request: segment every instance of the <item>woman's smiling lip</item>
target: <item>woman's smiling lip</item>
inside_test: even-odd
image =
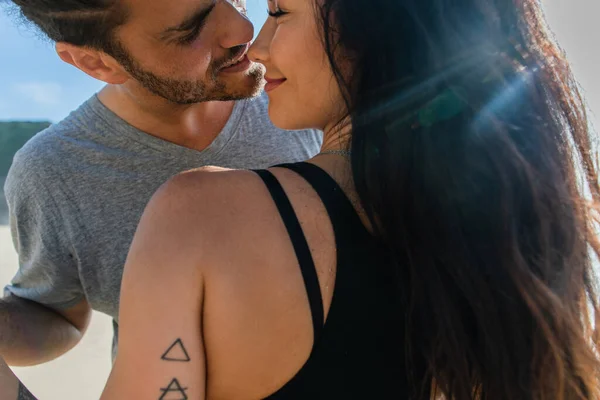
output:
[[[279,79],[275,79],[269,78],[265,76],[265,81],[267,82],[264,88],[265,92],[268,92],[273,90],[278,87],[287,80],[284,78]]]

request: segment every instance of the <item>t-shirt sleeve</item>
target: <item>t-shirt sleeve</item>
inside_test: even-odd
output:
[[[85,297],[79,277],[77,265],[73,256],[65,227],[61,222],[61,210],[45,182],[44,168],[35,168],[39,161],[20,152],[16,156],[5,183],[5,193],[9,208],[9,223],[14,246],[18,254],[19,268],[11,283],[4,288],[5,295],[10,294],[42,304],[55,309],[67,309],[79,303]]]

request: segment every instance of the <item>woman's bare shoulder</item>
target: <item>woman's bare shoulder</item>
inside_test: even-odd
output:
[[[219,249],[239,247],[237,241],[254,235],[254,230],[258,221],[264,220],[266,214],[272,213],[272,201],[261,179],[254,172],[246,170],[235,170],[216,167],[204,167],[176,175],[160,187],[149,202],[142,219],[152,219],[156,234],[163,236],[170,235],[169,240],[177,240],[185,246],[179,250],[185,251],[188,247],[194,251],[189,254],[202,252],[204,261]]]
[[[165,183],[154,196],[153,201],[158,201],[162,207],[175,207],[187,219],[225,213],[232,207],[242,208],[251,204],[262,193],[263,185],[259,177],[252,171],[230,169],[218,167],[207,166],[178,174]]]

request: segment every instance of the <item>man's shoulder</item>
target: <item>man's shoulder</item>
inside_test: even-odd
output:
[[[93,96],[63,119],[38,133],[25,144],[15,155],[13,165],[25,164],[30,168],[42,167],[47,168],[62,166],[74,159],[74,152],[82,148],[82,143],[94,141],[99,137],[98,131],[107,129],[106,125],[96,110],[100,100]]]
[[[64,144],[69,137],[77,137],[77,128],[71,124],[61,121],[39,132],[34,136],[22,147],[16,152],[11,169],[25,168],[29,170],[33,170],[51,168],[63,160],[66,152]]]
[[[74,157],[74,149],[91,134],[82,121],[83,116],[81,111],[81,107],[62,120],[37,133],[22,146],[15,154],[8,175],[8,181],[26,181],[34,184],[43,183],[50,177],[68,166]]]

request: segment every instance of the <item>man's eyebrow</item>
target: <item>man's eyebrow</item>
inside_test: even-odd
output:
[[[203,7],[195,11],[194,13],[179,24],[168,28],[163,31],[159,36],[162,40],[167,39],[173,34],[176,33],[187,32],[199,26],[202,26],[208,17],[215,7],[215,3],[214,2],[208,6]]]

